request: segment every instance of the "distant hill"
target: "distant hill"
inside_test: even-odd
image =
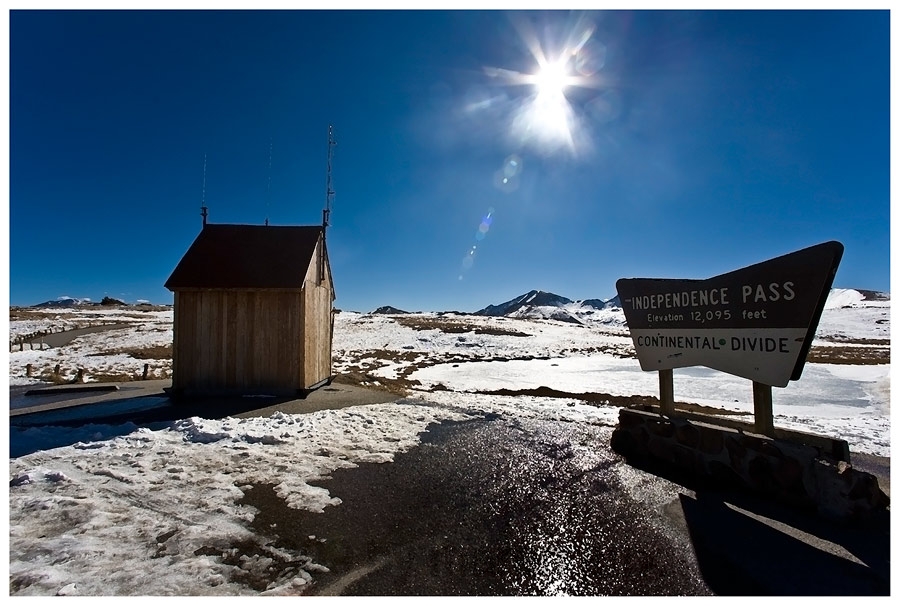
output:
[[[890,294],[885,292],[874,291],[868,290],[857,290],[864,296],[864,300],[869,301],[890,301]]]
[[[554,293],[537,290],[533,290],[500,304],[493,304],[473,313],[477,315],[530,319],[548,319],[580,324],[602,324],[615,325],[624,323],[619,296],[607,300],[601,299],[588,299],[575,301]],[[879,291],[835,288],[830,291],[825,308],[830,309],[848,307],[865,306],[890,301],[890,294]]]
[[[104,307],[115,306],[128,307],[135,306],[143,308],[171,308],[174,304],[155,304],[145,299],[138,299],[132,304],[117,298],[106,296],[100,301],[94,301],[89,298],[77,298],[64,296],[56,299],[24,307],[31,308],[62,308],[85,307]]]
[[[830,309],[845,307],[851,307],[859,305],[863,302],[890,302],[890,297],[889,293],[868,290],[846,289],[835,288],[831,290],[826,301],[825,308]]]
[[[378,308],[371,312],[373,314],[398,315],[399,314],[407,314],[411,313],[391,306],[383,306]]]
[[[90,299],[80,299],[69,297],[60,297],[60,298],[31,306],[35,308],[46,308],[69,307],[88,305],[94,305]]]
[[[475,315],[496,316],[509,316],[520,309],[528,307],[562,307],[573,302],[573,301],[555,294],[537,290],[533,290],[529,292],[504,303],[496,305],[490,305],[476,312]]]
[[[475,315],[513,317],[511,318],[549,319],[581,324],[592,322],[612,323],[617,321],[606,313],[598,317],[594,313],[603,310],[616,309],[620,307],[618,297],[609,300],[597,299],[590,299],[575,301],[556,294],[538,290],[533,290],[508,301],[495,305],[490,305],[476,312]]]
[[[589,299],[581,301],[575,301],[586,307],[592,307],[596,309],[605,309],[611,307],[621,307],[618,296],[618,295],[609,300],[595,299]]]

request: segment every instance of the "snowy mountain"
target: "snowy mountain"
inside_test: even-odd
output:
[[[48,301],[32,306],[36,308],[47,308],[68,307],[72,307],[84,305],[93,305],[92,301],[89,298],[79,299],[66,296],[62,296],[55,300]]]
[[[890,295],[886,293],[867,290],[845,289],[836,288],[831,290],[825,304],[825,309],[833,309],[845,307],[854,307],[862,305],[863,302],[883,302],[890,301]]]
[[[533,290],[509,301],[496,305],[490,305],[476,312],[475,315],[529,319],[547,319],[563,321],[578,324],[593,323],[599,319],[603,323],[618,323],[619,319],[614,319],[603,313],[603,319],[594,316],[599,311],[616,309],[620,307],[618,297],[609,300],[593,299],[574,301],[556,294],[538,290]]]
[[[618,296],[608,299],[590,299],[575,301],[556,294],[538,290],[533,290],[503,303],[488,306],[474,313],[475,315],[529,319],[550,319],[578,323],[595,323],[602,316],[602,323],[620,323],[621,306]],[[824,309],[833,309],[865,306],[890,301],[890,293],[869,290],[834,288],[830,292]]]
[[[602,324],[607,325],[625,326],[624,316],[618,296],[608,299],[590,299],[574,301],[556,294],[538,290],[533,290],[503,303],[488,306],[474,313],[474,315],[537,320],[556,320],[575,324],[590,325]],[[826,310],[845,308],[866,307],[891,302],[889,293],[868,290],[835,288],[830,291],[825,307]]]
[[[877,291],[865,290],[859,290],[859,292],[865,297],[864,300],[869,301],[890,301],[890,293]]]
[[[475,315],[496,316],[508,316],[521,309],[527,307],[562,307],[573,302],[573,301],[555,294],[537,290],[533,290],[509,301],[496,305],[490,305],[476,312]]]
[[[618,295],[608,300],[598,299],[589,299],[576,302],[585,307],[592,307],[599,310],[602,309],[606,309],[612,307],[621,307],[621,304]]]
[[[390,315],[407,314],[412,313],[390,306],[383,306],[378,308],[371,312],[373,314],[383,314]]]

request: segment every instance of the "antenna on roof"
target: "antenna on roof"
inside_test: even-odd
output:
[[[207,158],[205,153],[204,155],[203,178],[201,205],[202,225],[205,227],[207,223],[208,209],[205,203],[205,192],[206,176],[206,172]]]
[[[333,126],[329,124],[328,133],[327,170],[326,183],[326,197],[325,208],[323,211],[323,232],[328,227],[333,199],[334,193],[332,186],[332,166],[333,148],[336,144],[333,134]]]
[[[269,223],[268,216],[269,211],[270,191],[271,179],[272,157],[272,152],[273,146],[271,136],[270,139],[269,159],[268,168],[268,172],[266,192],[266,213],[265,224],[267,227]]]
[[[332,166],[333,148],[336,144],[333,134],[333,125],[329,125],[328,132],[327,164],[326,185],[326,196],[325,207],[323,211],[322,240],[319,255],[319,284],[323,284],[325,277],[325,239],[326,229],[329,224],[331,209],[334,193],[332,186]]]

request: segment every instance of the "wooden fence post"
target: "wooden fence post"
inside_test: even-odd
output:
[[[26,367],[26,375],[27,377],[31,377],[32,375],[32,364],[27,364]]]
[[[142,379],[147,381],[149,369],[149,364],[145,362],[144,366]]]

